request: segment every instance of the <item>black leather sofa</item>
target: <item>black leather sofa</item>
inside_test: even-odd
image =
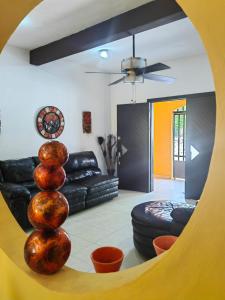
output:
[[[66,180],[65,184],[60,191],[64,194],[68,201],[70,209],[70,215],[82,210],[112,199],[118,195],[118,178],[113,176],[103,175],[98,166],[97,160],[93,152],[89,151],[84,152],[74,153],[70,154],[68,162],[65,164],[64,168],[66,172]],[[26,230],[31,227],[27,217],[27,207],[32,197],[39,192],[33,179],[33,172],[39,161],[37,157],[23,158],[25,159],[0,161],[0,190],[11,211],[22,228]]]
[[[138,252],[142,255],[147,258],[153,258],[156,254],[152,243],[154,238],[164,235],[172,235],[179,236],[183,230],[185,226],[189,220],[194,210],[195,206],[184,203],[172,203],[168,201],[150,201],[138,205],[134,207],[131,213],[133,229],[133,239],[134,245]]]

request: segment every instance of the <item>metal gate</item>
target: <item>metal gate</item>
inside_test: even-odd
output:
[[[185,157],[186,135],[186,106],[184,106],[180,108],[173,112],[173,177],[176,178],[180,178],[184,179],[185,177]]]

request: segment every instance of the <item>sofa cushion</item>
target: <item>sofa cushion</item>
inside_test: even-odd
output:
[[[99,175],[86,179],[81,182],[81,184],[87,187],[89,191],[90,190],[95,191],[99,190],[106,189],[112,185],[118,185],[118,183],[119,179],[117,177],[106,175]]]
[[[65,194],[65,195],[69,193],[82,192],[82,193],[87,191],[87,188],[81,185],[74,183],[68,183],[70,184],[65,184],[59,191],[64,194]]]
[[[114,185],[116,186],[111,187],[95,192],[89,193],[87,199],[87,200],[96,199],[100,198],[102,196],[114,193],[117,193],[118,195],[118,185]]]
[[[87,200],[93,197],[94,195],[94,198],[98,198],[98,194],[103,194],[107,192],[107,190],[115,188],[118,190],[118,186],[119,182],[118,183],[118,178],[112,176],[104,175],[97,175],[99,176],[94,176],[81,181],[81,184],[87,187],[88,188],[87,195]]]
[[[75,171],[76,171],[93,167],[99,168],[98,167],[97,159],[92,151],[85,151],[83,152],[73,153],[69,155],[69,157],[68,161],[65,165],[64,168],[67,174],[74,172]]]
[[[68,182],[72,182],[84,179],[88,177],[95,176],[95,175],[99,175],[101,174],[101,170],[98,168],[96,168],[92,167],[94,168],[83,169],[85,170],[76,171],[72,173],[68,174],[67,175]]]
[[[78,184],[72,183],[67,183],[69,184],[65,184],[60,190],[60,192],[64,194],[64,195],[67,199],[69,203],[69,206],[73,206],[76,203],[80,202],[84,202],[85,198],[87,194],[87,188]]]
[[[36,188],[36,183],[33,181],[25,181],[27,182],[22,182],[22,185],[28,189],[30,189],[28,190],[32,189]]]
[[[35,166],[33,161],[32,158],[24,158],[26,159],[12,160],[0,161],[0,168],[2,172],[4,179],[4,181],[8,182],[17,183],[21,183],[25,181],[32,181],[33,179],[33,173]]]

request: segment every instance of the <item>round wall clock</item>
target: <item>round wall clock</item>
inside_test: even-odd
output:
[[[49,139],[53,139],[58,138],[61,134],[63,132],[65,123],[63,114],[62,113],[59,109],[53,106],[47,106],[45,107],[39,111],[37,118],[37,127],[38,131],[44,138]]]

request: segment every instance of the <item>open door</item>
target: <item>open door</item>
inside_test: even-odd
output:
[[[136,104],[126,104],[117,106],[117,137],[122,150],[122,154],[118,162],[118,166],[119,188],[121,189],[144,192],[151,192],[153,188],[152,167],[152,151],[150,146],[152,145],[152,105],[149,103],[138,103]]]
[[[215,96],[214,91],[209,93],[198,94],[187,97],[187,112],[186,110],[187,117],[186,140],[186,150],[185,173],[185,198],[198,200],[200,197],[204,187],[207,177],[213,149],[215,133],[216,105]]]

